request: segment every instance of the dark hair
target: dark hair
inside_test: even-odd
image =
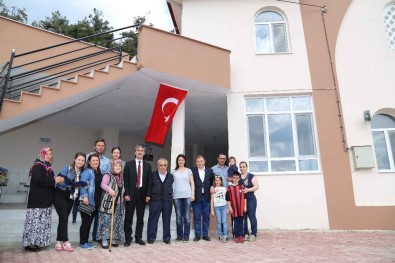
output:
[[[111,151],[112,154],[114,150],[119,150],[119,151],[121,155],[121,148],[118,146],[114,147],[113,147]]]
[[[103,138],[99,138],[101,139],[97,139],[94,143],[94,145],[95,147],[98,142],[103,142],[104,144],[105,145],[106,145],[105,140]]]
[[[221,181],[221,185],[219,186],[223,186],[223,181],[221,176],[216,174],[214,177],[213,184],[214,188],[216,186],[215,181],[215,179],[219,178]]]
[[[73,161],[70,166],[73,168],[75,168],[75,158],[76,160],[79,156],[83,156],[85,160],[84,165],[80,168],[81,172],[85,169],[84,168],[86,160],[86,154],[81,152],[77,152],[74,157]]]
[[[241,178],[241,174],[237,171],[234,171],[232,175],[233,177],[235,175],[239,177],[240,178]]]
[[[203,158],[204,162],[205,160],[205,159],[203,155],[197,155],[195,159],[198,160],[196,159]]]
[[[87,168],[89,168],[95,171],[95,169],[94,169],[90,166],[90,162],[92,158],[93,157],[97,157],[99,160],[99,165],[96,171],[100,174],[101,174],[100,165],[100,158],[98,154],[97,153],[93,153],[89,155],[88,160]]]
[[[219,156],[222,155],[227,156],[225,153],[221,152],[217,155],[217,158],[221,157]]]
[[[179,154],[176,158],[176,166],[175,170],[178,170],[179,169],[178,160],[178,159],[182,157],[186,162],[186,158],[184,154]]]

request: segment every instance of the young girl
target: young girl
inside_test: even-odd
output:
[[[215,212],[217,224],[217,231],[219,239],[224,243],[227,241],[228,232],[227,219],[227,213],[228,215],[227,206],[226,195],[227,189],[223,185],[222,178],[220,175],[216,175],[213,184],[215,192],[212,194],[211,203],[211,214],[213,217]]]
[[[236,159],[234,156],[230,156],[232,157],[229,157],[229,162],[228,177],[228,181],[231,182],[232,182],[232,177],[234,172],[238,172],[238,169]]]

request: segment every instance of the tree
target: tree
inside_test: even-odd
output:
[[[11,9],[6,6],[3,1],[4,0],[0,0],[0,15],[6,17],[23,23],[27,23],[28,19],[27,18],[26,9],[24,8],[19,8],[15,6],[12,6]]]
[[[32,25],[38,27],[54,32],[65,35],[68,35],[69,27],[69,21],[66,17],[61,15],[59,11],[58,10],[54,12],[52,12],[52,17],[45,17],[45,20],[35,21],[32,22]]]

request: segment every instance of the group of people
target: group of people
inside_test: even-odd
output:
[[[111,152],[111,159],[104,156],[105,140],[101,139],[94,142],[94,152],[86,154],[77,151],[71,164],[65,165],[58,175],[54,174],[51,164],[53,152],[51,148],[43,148],[30,170],[29,175],[31,179],[22,245],[28,251],[36,252],[50,244],[51,234],[52,204],[59,217],[55,250],[70,252],[74,251],[68,237],[68,218],[73,207],[80,206],[81,222],[79,247],[83,249],[91,249],[96,246],[88,240],[93,222],[92,240],[100,243],[102,248],[117,247],[122,240],[125,247],[129,247],[133,241],[133,219],[136,211],[136,219],[134,235],[135,243],[146,246],[143,236],[145,206],[149,203],[149,214],[147,226],[147,242],[152,245],[156,240],[159,217],[162,216],[163,228],[163,243],[171,244],[170,224],[173,205],[176,213],[177,237],[175,241],[189,242],[190,234],[190,211],[192,206],[194,217],[195,241],[203,240],[210,241],[209,233],[210,214],[216,217],[218,238],[223,242],[228,241],[228,213],[232,219],[231,233],[236,242],[252,241],[256,239],[257,229],[256,210],[257,204],[254,192],[260,187],[255,176],[247,171],[247,162],[240,162],[240,174],[234,157],[229,157],[229,167],[225,165],[227,157],[222,152],[217,156],[218,164],[211,168],[205,167],[205,160],[202,155],[196,156],[196,166],[190,169],[185,166],[186,158],[183,154],[177,156],[175,169],[168,172],[168,161],[161,157],[157,162],[157,169],[153,172],[150,164],[144,160],[145,148],[138,144],[134,149],[135,158],[128,162],[121,161],[121,147],[114,147]],[[250,219],[251,234],[248,230],[247,219]],[[89,213],[82,207],[90,207]]]

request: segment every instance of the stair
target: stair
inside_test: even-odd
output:
[[[16,244],[17,243],[21,244],[26,214],[26,204],[0,204],[0,245]],[[81,225],[81,218],[79,214],[77,216],[77,222],[74,224],[71,223],[72,219],[72,215],[70,213],[68,228],[68,235],[71,242],[76,246],[79,242],[79,229]],[[55,243],[58,223],[58,215],[53,207],[52,213],[51,241]],[[172,239],[176,239],[176,215],[173,207],[171,219],[171,233]],[[143,240],[146,240],[148,218],[149,214],[148,206],[147,206],[144,217]],[[157,240],[161,242],[163,233],[161,217],[158,224]],[[132,229],[134,233],[136,219],[134,217]],[[193,235],[192,230],[191,232],[191,238]],[[93,222],[91,228],[93,228]]]

